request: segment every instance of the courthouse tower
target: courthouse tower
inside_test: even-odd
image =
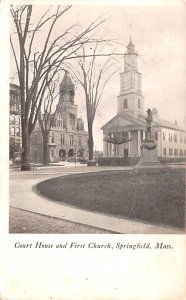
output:
[[[66,131],[74,132],[76,130],[77,126],[77,110],[78,106],[74,103],[75,91],[75,87],[68,72],[69,71],[65,71],[65,74],[63,79],[60,85],[60,94],[58,110],[61,114],[63,119],[63,126]]]

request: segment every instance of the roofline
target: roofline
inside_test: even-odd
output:
[[[119,72],[119,74],[121,74],[131,72],[135,72],[141,75],[142,75],[142,73],[135,70],[131,70],[127,71]]]
[[[179,128],[171,127],[171,125],[169,126],[157,124],[158,125],[154,125],[154,127],[157,127],[166,128],[178,131],[185,132],[186,132],[186,130],[185,130],[181,128]]]
[[[131,94],[135,94],[143,98],[144,98],[143,94],[142,94],[135,92],[130,92],[122,94],[121,94],[116,97],[119,97]],[[120,91],[121,93],[121,90]]]
[[[12,87],[16,88],[20,90],[20,86],[16,84],[12,83],[10,83],[10,89]]]
[[[110,123],[117,117],[125,118],[138,126],[144,126],[141,124],[138,123],[142,121],[138,120],[135,119],[134,121],[129,115],[125,114],[125,115],[120,114],[116,114],[115,116],[100,128],[100,130],[104,130],[104,127],[108,125]],[[132,126],[134,126],[133,124]]]
[[[101,127],[100,130],[103,130],[103,126],[104,127],[115,119],[118,115],[119,114],[116,115],[110,120]]]
[[[137,119],[133,120],[130,116],[126,114],[124,115],[120,114],[116,114],[115,116],[100,128],[100,130],[104,130],[106,126],[107,126],[117,117],[125,118],[126,119],[130,121],[136,125],[136,126],[143,127],[147,127],[144,125],[139,123],[144,121],[140,120]],[[174,127],[174,124],[173,124],[169,126],[158,124],[158,121],[153,121],[153,127],[173,129],[172,130],[183,132],[183,133],[186,132],[184,129],[177,127],[179,128]],[[119,125],[118,123],[118,127],[120,127]],[[141,115],[142,117],[144,116],[142,115]],[[161,123],[161,118],[160,121]],[[135,125],[130,125],[133,126]]]

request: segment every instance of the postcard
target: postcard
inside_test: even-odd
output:
[[[183,2],[177,0],[163,1],[91,1],[87,2],[65,1],[21,1],[15,0],[9,3],[5,2],[0,3],[1,41],[0,57],[2,72],[0,79],[2,100],[0,105],[1,147],[0,155],[2,170],[0,177],[1,209],[1,299],[22,300],[63,300],[90,299],[163,300],[184,299],[185,295],[185,161],[186,151],[185,112],[185,76],[186,48],[185,7]]]

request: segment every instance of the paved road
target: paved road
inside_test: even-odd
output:
[[[131,219],[123,219],[83,210],[54,202],[40,196],[33,192],[33,186],[37,184],[37,183],[46,179],[57,177],[62,175],[66,176],[66,175],[74,173],[107,171],[112,170],[130,170],[130,167],[92,167],[78,166],[79,165],[71,167],[52,167],[40,168],[36,171],[16,171],[14,170],[10,171],[10,204],[11,208],[21,209],[26,211],[43,215],[68,221],[73,222],[100,229],[121,233],[141,233],[139,234],[150,233],[159,234],[161,233],[166,234],[171,233],[178,234],[183,232],[175,229],[152,225],[130,220]],[[78,233],[82,233],[82,228],[79,228]],[[72,227],[68,233],[72,233]]]

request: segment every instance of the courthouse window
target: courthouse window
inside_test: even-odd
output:
[[[61,134],[61,144],[65,144],[65,135],[63,134]]]
[[[166,156],[166,148],[163,148],[163,155]]]
[[[126,97],[124,100],[124,109],[128,108],[128,102]]]
[[[172,134],[169,133],[169,142],[172,142]]]
[[[178,149],[174,149],[174,155],[177,156],[178,154]]]
[[[70,135],[70,145],[73,145],[74,137],[73,135]]]
[[[82,143],[82,136],[79,136],[79,145],[83,144]]]
[[[174,134],[174,142],[177,143],[177,134]]]
[[[173,151],[170,147],[169,149],[169,155],[172,156],[173,152]]]
[[[140,109],[141,106],[140,99],[138,99],[138,108]]]
[[[167,140],[166,139],[166,134],[167,133],[163,132],[163,141]]]
[[[183,151],[184,150],[180,149],[180,156],[183,156]]]
[[[52,134],[51,139],[51,143],[54,143],[54,134]]]

